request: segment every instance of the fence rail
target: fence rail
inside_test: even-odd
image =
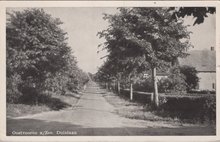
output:
[[[214,94],[194,94],[196,93],[189,95],[186,94],[184,95],[168,94],[163,93],[159,93],[159,97],[165,98],[169,97],[170,98],[195,98],[208,97],[217,96]],[[153,101],[153,93],[151,92],[133,91],[134,94],[145,95],[146,97],[146,95],[150,97],[151,97],[151,101]],[[121,91],[125,91],[129,93],[130,91],[130,89],[121,89]]]
[[[135,96],[137,97],[135,98],[139,97],[135,95],[140,95],[140,96],[143,95],[146,97],[150,97],[150,101],[152,102],[154,97],[153,94],[153,92],[146,92],[138,91],[134,91],[132,87],[132,90],[131,88],[127,88],[123,89],[125,88],[122,89],[121,87],[120,91],[117,88],[118,87],[110,86],[109,85],[110,90],[112,89],[116,91],[119,91],[118,93],[120,94],[120,92],[124,92],[128,95],[129,95],[131,101],[132,100],[133,100]],[[178,98],[176,99],[181,98],[179,99],[184,98],[189,98],[194,99],[198,98],[205,97],[215,96],[215,94],[198,94],[192,93],[194,94],[189,93],[191,94],[186,94],[182,95],[169,93],[165,94],[166,93],[159,93],[159,97],[164,98]]]
[[[153,93],[151,92],[144,92],[138,91],[134,91],[132,92],[138,94],[143,95],[147,95],[151,97],[151,101],[153,101]],[[122,89],[120,90],[130,92],[130,89]]]

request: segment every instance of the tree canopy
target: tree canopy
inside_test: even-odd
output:
[[[49,15],[45,13],[42,9],[34,9],[32,10],[25,10],[22,12],[17,12],[10,14],[10,18],[7,25],[7,51],[8,59],[10,66],[14,68],[24,79],[31,77],[38,79],[44,79],[46,74],[55,72],[67,64],[66,58],[68,58],[70,51],[70,47],[67,46],[66,38],[67,40],[66,33],[58,26],[63,23],[58,19],[54,19]],[[14,59],[14,61],[10,61]]]
[[[180,71],[185,77],[185,81],[187,84],[187,90],[189,91],[193,89],[196,89],[197,85],[198,85],[199,79],[197,75],[198,72],[197,71],[195,68],[196,67],[188,66],[185,65],[180,67]]]
[[[127,62],[131,69],[130,71],[120,64],[119,63],[120,68],[124,68],[124,70],[131,72],[135,70],[141,70],[152,69],[152,77],[154,84],[155,103],[159,104],[158,103],[158,98],[156,78],[156,69],[162,68],[165,66],[169,66],[173,62],[179,57],[185,57],[187,54],[187,49],[191,47],[189,40],[190,32],[187,31],[187,26],[183,26],[183,20],[181,19],[175,20],[177,19],[173,19],[173,13],[167,8],[158,8],[142,7],[140,8],[137,7],[133,8],[119,8],[119,13],[112,15],[105,14],[104,19],[109,21],[109,28],[99,33],[100,38],[105,38],[104,48],[109,52],[108,59],[109,60],[116,58],[117,62],[114,64],[107,65],[106,69],[110,66],[116,66],[120,61]]]
[[[173,17],[177,19],[178,18],[184,18],[186,16],[192,16],[196,18],[195,22],[194,20],[194,25],[203,23],[205,19],[205,17],[208,17],[208,14],[214,14],[216,12],[216,8],[214,7],[182,7],[174,8],[176,7],[171,7],[170,10],[174,11],[173,16]]]
[[[66,90],[73,91],[77,91],[81,85],[87,81],[89,77],[78,68],[76,59],[73,55],[71,49],[68,45],[67,40],[67,33],[61,29],[60,25],[62,24],[61,20],[57,18],[53,18],[52,16],[48,14],[42,9],[33,9],[35,8],[21,11],[16,11],[8,13],[7,14],[6,38],[7,54],[7,94],[9,101],[15,99],[17,94],[26,95],[34,95],[30,96],[28,102],[32,98],[36,98],[36,103],[37,103],[39,94],[41,94],[45,91],[52,91],[58,94],[66,94],[62,92],[65,92]],[[34,93],[29,93],[31,91]]]

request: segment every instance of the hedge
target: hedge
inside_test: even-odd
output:
[[[175,118],[175,117],[183,120],[188,119],[192,119],[190,120],[204,122],[204,121],[215,122],[216,120],[216,100],[215,95],[211,95],[202,97],[186,96],[180,96],[182,97],[174,96],[164,96],[159,98],[160,102],[159,112],[163,112],[163,115],[168,115],[171,117]]]
[[[157,114],[163,116],[171,117],[173,118],[177,118],[181,120],[190,120],[194,122],[196,121],[201,122],[210,121],[208,122],[215,123],[216,121],[216,96],[211,94],[201,95],[196,96],[195,94],[191,95],[170,95],[160,94],[159,98],[160,104],[159,108],[156,111]],[[150,95],[146,95],[135,93],[133,93],[133,97],[134,101],[139,103],[146,104],[150,104],[151,100]],[[127,97],[125,98],[129,98],[130,92],[127,90],[122,90],[120,95]]]

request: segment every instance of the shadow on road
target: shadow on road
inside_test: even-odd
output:
[[[33,135],[36,136],[40,136],[40,132],[49,131],[47,132],[51,132],[46,135],[53,136],[106,136],[126,136],[130,135],[149,136],[156,136],[161,135],[159,136],[168,135],[190,135],[188,136],[197,135],[215,135],[215,131],[214,129],[210,127],[210,128],[205,127],[205,130],[201,127],[192,127],[170,128],[148,128],[128,127],[124,127],[102,128],[86,128],[79,125],[64,122],[48,121],[32,119],[14,119],[8,118],[7,121],[7,136],[11,136],[16,132],[36,132],[38,133]],[[23,136],[32,136],[29,134],[23,134]],[[19,135],[20,137],[20,134],[16,134]]]
[[[66,108],[72,106],[69,104],[64,102],[57,98],[50,97],[49,99],[45,99],[43,103],[48,106],[51,110],[58,110]]]

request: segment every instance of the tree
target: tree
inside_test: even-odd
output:
[[[69,86],[75,87],[74,90],[78,89],[82,82],[81,78],[82,79],[85,74],[82,74],[82,71],[77,67],[75,57],[72,55],[71,50],[67,43],[67,39],[66,32],[63,31],[60,26],[62,23],[59,18],[54,18],[50,15],[46,13],[43,9],[31,9],[20,11],[15,11],[7,14],[8,17],[6,30],[7,62],[7,80],[9,84],[7,84],[7,90],[11,90],[13,86],[17,86],[18,90],[24,95],[31,95],[30,91],[32,91],[32,94],[35,99],[35,103],[38,104],[39,94],[46,90],[65,90],[69,83]],[[9,80],[14,76],[20,81],[13,82],[13,85]],[[32,97],[28,97],[29,101]],[[70,85],[72,82],[74,85]]]
[[[168,82],[170,82],[169,88],[167,88],[171,91],[175,91],[176,93],[179,92],[177,93],[185,92],[187,87],[187,83],[185,82],[186,78],[184,75],[184,74],[181,73],[181,70],[179,66],[175,66],[171,68],[170,71],[168,78]]]
[[[176,7],[171,7],[170,10],[173,11],[174,11],[173,16],[175,19],[180,18],[184,18],[186,16],[192,16],[196,18],[195,23],[194,21],[194,25],[196,24],[200,24],[204,22],[205,17],[208,17],[207,13],[208,14],[214,14],[216,12],[216,8],[214,7],[182,7],[174,8]]]
[[[106,38],[105,47],[109,53],[117,53],[126,58],[130,58],[139,59],[137,66],[138,68],[142,68],[142,65],[148,63],[152,71],[152,75],[154,90],[154,103],[156,107],[159,105],[157,84],[156,73],[156,69],[161,67],[161,65],[166,65],[171,62],[175,61],[179,57],[186,57],[186,50],[191,46],[189,42],[189,33],[186,26],[183,26],[183,20],[179,19],[178,21],[172,18],[172,13],[166,8],[119,8],[120,12],[114,15],[105,15],[104,19],[108,20],[110,24],[107,30],[105,30],[100,33],[100,37]]]
[[[198,84],[199,80],[198,76],[197,75],[198,72],[197,71],[195,68],[195,67],[188,66],[184,65],[186,66],[182,66],[180,67],[180,71],[185,77],[185,81],[187,84],[187,90],[189,91],[196,88]]]

